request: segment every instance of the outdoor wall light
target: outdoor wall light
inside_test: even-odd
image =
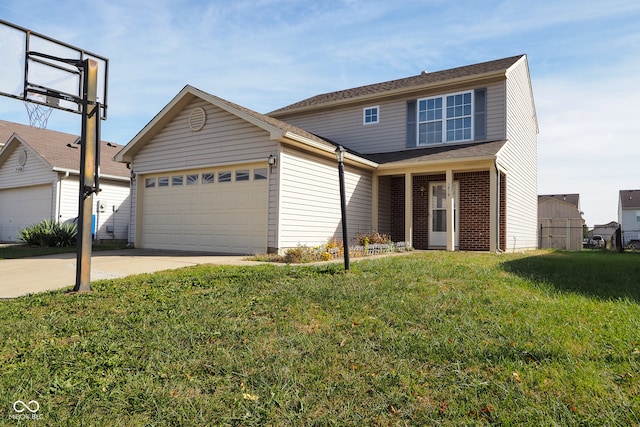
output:
[[[271,166],[275,166],[276,164],[276,158],[272,153],[268,158],[268,165]]]
[[[425,188],[423,184],[421,187],[420,185],[420,191],[422,196],[424,196]]]

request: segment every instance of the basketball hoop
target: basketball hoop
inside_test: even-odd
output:
[[[53,108],[45,105],[27,101],[23,101],[29,117],[30,126],[34,128],[44,129],[47,125],[48,120],[52,112]]]

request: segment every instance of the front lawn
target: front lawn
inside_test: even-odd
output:
[[[203,266],[93,283],[94,292],[83,294],[49,293],[0,302],[0,400],[0,424],[15,425],[18,415],[13,408],[15,401],[38,401],[37,416],[41,425],[240,425],[365,425],[638,426],[640,410],[640,254],[613,254],[600,252],[511,254],[425,252],[351,262],[351,273],[344,274],[340,263],[309,266],[264,265],[252,267]]]

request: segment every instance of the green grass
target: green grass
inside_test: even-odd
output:
[[[0,261],[3,259],[12,259],[50,255],[65,253],[74,253],[78,250],[75,246],[69,247],[49,247],[33,246],[25,244],[13,244],[9,245],[0,245]],[[123,249],[127,247],[127,243],[103,243],[101,244],[94,244],[92,248],[93,251],[102,251],[118,249]]]
[[[429,252],[352,262],[350,274],[344,274],[340,263],[312,266],[203,266],[93,283],[94,292],[83,294],[48,293],[0,302],[0,423],[14,424],[12,402],[38,400],[41,423],[48,425],[176,425],[254,425],[327,426],[364,425],[637,426],[640,415],[640,258],[639,254],[576,253],[494,254]]]

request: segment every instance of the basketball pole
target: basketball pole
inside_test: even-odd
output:
[[[100,129],[99,125],[100,115],[100,106],[97,102],[98,62],[92,59],[83,60],[84,79],[83,84],[81,148],[78,227],[76,274],[76,282],[73,292],[86,292],[91,291],[90,279],[92,243],[92,218],[93,194],[98,191],[97,173],[99,154]]]

